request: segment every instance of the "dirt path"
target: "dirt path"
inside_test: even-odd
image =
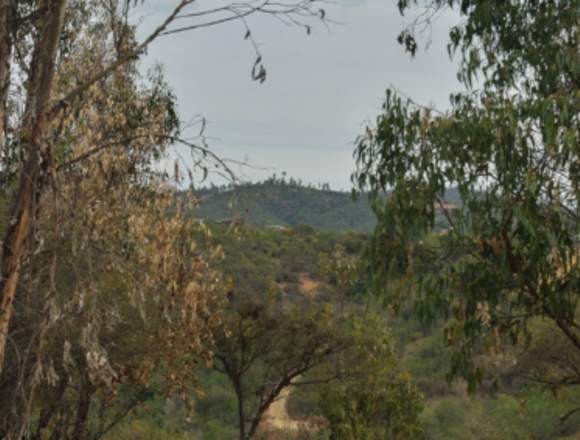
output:
[[[292,385],[283,389],[276,400],[270,406],[263,417],[260,426],[263,438],[270,439],[277,439],[276,432],[283,431],[290,433],[295,433],[320,429],[321,421],[314,418],[303,420],[297,420],[292,418],[288,412],[288,403],[292,390]],[[312,278],[306,273],[299,274],[300,290],[307,298],[312,299],[316,297],[318,287],[320,283]]]
[[[270,407],[263,417],[260,430],[262,439],[273,440],[278,440],[280,437],[280,431],[296,435],[300,433],[310,432],[318,430],[327,423],[324,419],[317,417],[310,417],[303,420],[297,420],[292,418],[288,412],[288,402],[292,391],[292,387],[286,387],[280,394],[278,398]]]
[[[305,296],[313,300],[316,296],[318,287],[320,283],[310,277],[305,273],[301,273],[299,276],[300,285],[300,289]]]
[[[264,415],[263,420],[264,427],[271,430],[298,431],[305,428],[307,424],[303,422],[292,419],[289,414],[287,408],[288,402],[291,392],[291,387],[285,387],[282,391],[276,401],[271,404],[271,405]]]

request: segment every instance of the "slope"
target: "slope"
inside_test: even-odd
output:
[[[244,223],[256,226],[296,226],[302,224],[322,230],[335,231],[349,230],[366,233],[372,232],[377,221],[365,195],[353,200],[351,193],[321,189],[271,179],[260,183],[242,185],[234,187],[206,189],[198,192],[201,203],[194,214],[207,220],[220,221],[242,218]],[[458,198],[455,190],[449,190],[445,198],[454,204]]]

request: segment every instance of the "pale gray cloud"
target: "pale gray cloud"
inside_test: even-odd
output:
[[[367,0],[327,5],[328,17],[340,22],[327,29],[321,25],[315,27],[309,36],[301,29],[286,26],[271,17],[253,17],[249,22],[260,48],[268,73],[268,80],[262,85],[250,80],[250,68],[254,59],[253,49],[243,38],[245,32],[241,23],[232,22],[219,26],[166,37],[152,44],[143,69],[158,61],[164,65],[167,78],[178,98],[181,116],[185,119],[201,114],[209,120],[208,134],[214,138],[211,143],[213,149],[224,156],[239,159],[249,157],[254,165],[269,167],[268,171],[248,170],[247,174],[254,178],[265,178],[273,169],[312,182],[327,181],[335,188],[349,188],[349,175],[353,169],[352,154],[353,142],[366,122],[374,120],[380,109],[385,89],[391,84],[424,104],[432,103],[441,108],[446,107],[449,93],[459,87],[455,79],[456,66],[449,61],[446,50],[447,32],[455,17],[449,14],[442,16],[433,26],[431,47],[411,59],[396,42],[396,36],[410,19],[400,17],[394,1]],[[144,22],[144,29],[153,26],[164,10],[157,6]]]

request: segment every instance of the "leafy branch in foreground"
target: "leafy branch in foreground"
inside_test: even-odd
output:
[[[483,375],[475,354],[496,346],[505,336],[518,345],[526,338],[528,325],[535,319],[549,320],[576,350],[580,352],[580,326],[578,314],[580,295],[580,267],[578,263],[580,228],[580,81],[580,11],[576,2],[515,1],[432,1],[432,8],[457,8],[463,20],[449,31],[449,52],[461,54],[459,76],[467,91],[451,95],[451,108],[443,114],[423,108],[389,90],[377,124],[360,137],[356,150],[357,169],[352,179],[360,190],[370,190],[379,220],[371,250],[376,286],[395,304],[405,295],[393,295],[393,276],[409,277],[407,297],[411,297],[423,316],[445,316],[449,342],[455,349],[452,373],[467,376],[472,389]],[[450,218],[454,224],[447,236],[431,242],[433,255],[452,255],[445,263],[432,265],[432,270],[417,270],[411,249],[426,248],[428,244],[417,244],[417,240],[432,229],[436,204],[450,187],[458,187],[463,202]],[[413,55],[417,45],[412,28],[407,30],[401,41]],[[400,12],[406,12],[414,1],[399,1]],[[392,197],[381,197],[386,190],[392,190]]]

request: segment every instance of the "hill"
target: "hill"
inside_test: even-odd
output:
[[[256,226],[266,226],[270,225],[291,226],[303,224],[324,230],[352,230],[362,232],[369,232],[374,228],[376,221],[365,196],[354,201],[350,193],[319,189],[269,180],[264,182],[238,186],[224,190],[217,189],[200,191],[199,195],[201,202],[196,214],[205,219],[216,221],[234,218],[243,218],[245,223]]]
[[[235,187],[204,189],[199,191],[200,204],[196,211],[196,215],[207,220],[220,221],[242,218],[244,223],[255,226],[296,226],[301,224],[308,225],[320,230],[337,231],[349,230],[366,233],[372,232],[376,223],[375,216],[365,196],[361,196],[354,200],[351,193],[330,190],[326,185],[322,189],[301,185],[293,181],[277,180],[272,178],[263,182],[241,185]],[[445,199],[452,204],[457,204],[459,198],[456,190],[450,190]]]

